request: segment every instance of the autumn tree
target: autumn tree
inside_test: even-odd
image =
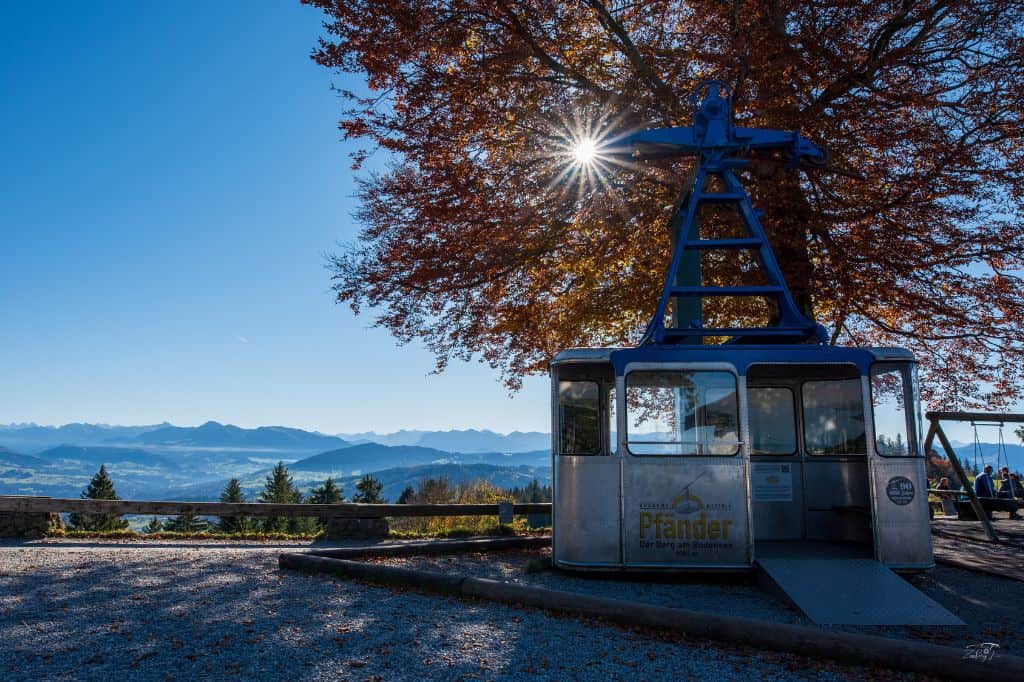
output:
[[[419,481],[415,495],[413,499],[415,503],[424,504],[446,504],[456,501],[456,492],[448,478],[444,477],[439,478],[427,478]]]
[[[359,311],[367,307],[400,341],[423,340],[443,368],[450,358],[483,357],[514,387],[525,374],[543,372],[550,357],[565,346],[635,344],[657,301],[671,250],[665,211],[678,198],[693,160],[624,161],[600,157],[588,167],[573,165],[572,145],[585,137],[601,142],[641,128],[691,124],[687,96],[703,78],[720,78],[733,89],[735,110],[743,125],[796,130],[832,150],[833,173],[798,174],[774,163],[751,164],[743,173],[798,304],[829,329],[833,343],[908,346],[924,361],[925,393],[932,405],[996,406],[1019,397],[1024,338],[1021,277],[1024,177],[1023,3],[1019,0],[832,0],[668,1],[441,0],[433,2],[303,0],[326,12],[326,35],[312,57],[324,67],[365,77],[367,90],[342,93],[348,102],[339,125],[346,137],[363,141],[355,166],[380,147],[390,164],[360,185],[362,238],[332,259],[337,300]]]
[[[116,513],[72,513],[69,518],[71,530],[77,530],[95,532],[101,532],[127,530],[129,523]],[[98,471],[81,494],[81,499],[110,500],[119,500],[113,483],[106,469],[105,465],[101,465]]]

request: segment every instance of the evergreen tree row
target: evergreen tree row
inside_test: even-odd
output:
[[[258,520],[244,515],[220,517],[217,524],[212,524],[208,519],[190,514],[183,514],[163,520],[155,516],[144,529],[144,533],[174,532],[195,533],[215,530],[233,534],[251,532],[299,534],[314,534],[325,527],[328,519],[313,517],[269,517]],[[447,478],[421,480],[417,489],[407,485],[397,500],[399,504],[438,504],[464,501],[480,493],[476,488],[485,484],[491,492],[487,495],[524,503],[551,502],[552,489],[535,479],[523,488],[516,487],[503,491],[481,481],[451,485]],[[285,504],[334,504],[346,501],[343,492],[331,477],[305,495],[298,488],[283,462],[279,462],[266,477],[263,490],[257,495],[257,502]],[[69,529],[94,532],[126,530],[129,524],[118,514],[97,514],[75,513],[70,515]],[[104,464],[81,494],[82,499],[120,500]],[[352,502],[370,504],[387,503],[382,494],[384,484],[368,473],[356,484]],[[237,478],[231,478],[218,498],[225,503],[243,503],[248,501]]]
[[[208,519],[191,514],[184,514],[162,520],[154,516],[142,531],[149,534],[164,532],[198,533],[215,530],[231,534],[251,532],[306,534],[316,533],[326,525],[326,518],[304,517],[270,517],[258,521],[245,515],[220,517],[218,524],[212,524]],[[266,478],[263,490],[257,496],[258,502],[293,504],[332,504],[346,501],[341,489],[330,476],[319,486],[312,489],[305,497],[297,487],[283,462],[279,462]],[[129,523],[117,514],[97,514],[75,513],[70,515],[69,530],[99,532],[127,530]],[[105,465],[102,465],[80,496],[84,499],[118,500],[118,496]],[[367,475],[356,485],[357,493],[353,498],[354,502],[382,503],[382,484],[371,475]],[[218,498],[225,503],[243,503],[248,501],[237,478],[231,478]]]

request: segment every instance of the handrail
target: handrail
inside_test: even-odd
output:
[[[267,516],[347,518],[420,517],[427,516],[499,516],[499,504],[372,504],[350,503],[325,504],[234,503],[212,502],[127,500],[108,500],[19,496],[0,496],[0,512],[43,513],[69,512],[103,514],[179,515],[186,514],[201,516]],[[513,515],[551,514],[551,503],[513,503]]]

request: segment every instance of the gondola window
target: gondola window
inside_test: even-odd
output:
[[[758,455],[791,455],[796,452],[797,446],[795,413],[793,393],[791,389],[782,387],[758,387],[748,389],[748,399],[752,445],[751,454]]]
[[[851,379],[805,382],[802,389],[805,439],[807,451],[812,455],[866,455],[866,441],[864,419],[864,410],[860,379]]]
[[[912,455],[913,451],[910,445],[911,440],[908,436],[908,422],[905,408],[906,392],[903,369],[894,367],[876,366],[871,370],[871,392],[873,409],[876,451],[881,455],[896,457]]]
[[[600,394],[598,383],[590,381],[560,381],[559,389],[560,455],[596,455],[601,453],[601,426],[599,398]]]
[[[718,371],[634,371],[626,376],[627,445],[630,452],[637,455],[735,455],[739,450],[739,431],[737,386],[734,374]]]

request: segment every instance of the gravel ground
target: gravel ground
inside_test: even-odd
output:
[[[752,579],[734,578],[709,583],[707,578],[630,577],[610,579],[551,570],[526,572],[526,565],[529,560],[550,562],[550,549],[539,552],[511,552],[385,559],[374,560],[386,563],[504,580],[550,588],[719,614],[814,626],[803,614],[783,601],[758,588]],[[941,565],[926,573],[908,577],[910,582],[965,621],[967,627],[879,627],[833,626],[829,629],[916,640],[957,647],[983,642],[998,642],[1002,652],[1024,657],[1024,583]]]
[[[698,640],[633,632],[600,623],[493,604],[440,597],[278,570],[277,554],[289,545],[242,543],[140,543],[51,541],[0,545],[0,679],[232,679],[367,680],[474,679],[499,680],[608,680],[894,679],[896,675]],[[686,606],[711,608],[726,594],[729,609],[760,617],[774,614],[787,621],[799,620],[795,613],[775,606],[752,586],[740,584],[644,584],[571,578],[544,571],[527,575],[522,571],[526,555],[512,553],[501,558],[469,557],[458,568],[565,588],[570,580],[586,589]]]

